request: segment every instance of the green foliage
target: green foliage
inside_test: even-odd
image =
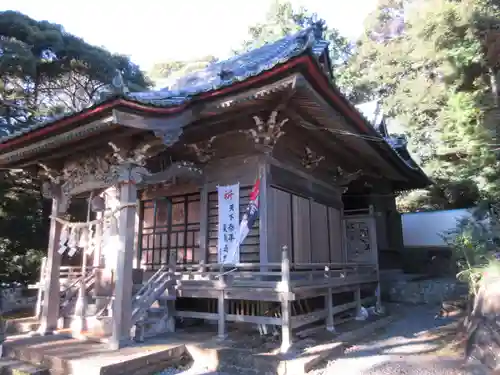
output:
[[[354,88],[352,98],[381,98],[386,115],[405,125],[410,143],[410,149],[438,185],[427,190],[408,194],[399,200],[402,207],[418,208],[421,203],[434,208],[459,208],[465,201],[472,205],[483,199],[499,199],[500,172],[495,142],[498,120],[498,89],[497,85],[499,41],[497,29],[500,24],[500,15],[495,1],[451,0],[417,0],[410,2],[399,0],[384,0],[366,22],[366,30],[357,47],[344,76],[349,78]],[[463,195],[456,207],[445,190],[458,190]],[[463,186],[476,186],[472,189],[464,189]],[[464,196],[469,190],[472,195]]]
[[[112,54],[101,48],[89,45],[79,38],[64,31],[62,26],[43,21],[36,21],[20,13],[12,11],[0,12],[0,75],[0,135],[4,135],[52,115],[81,110],[98,100],[100,93],[109,86],[118,69],[132,90],[145,89],[150,83],[136,65],[132,64],[126,56]]]
[[[178,78],[182,76],[202,69],[206,67],[211,63],[218,60],[213,56],[206,56],[201,58],[189,61],[170,61],[158,62],[153,65],[152,69],[148,73],[151,78],[156,81],[160,81],[164,79],[171,79]]]
[[[318,19],[318,15],[310,12],[305,8],[294,9],[292,5],[289,1],[281,0],[274,0],[271,5],[268,11],[264,22],[251,26],[248,31],[249,39],[243,42],[242,47],[234,51],[234,53],[239,53],[250,50],[275,41],[289,34],[294,33],[303,28],[308,26]],[[340,75],[343,68],[347,60],[350,56],[352,47],[348,39],[342,36],[336,29],[327,27],[324,32],[324,38],[330,42],[329,54],[333,65],[333,72],[336,77]]]
[[[498,236],[498,229],[500,228],[497,215],[491,210],[486,210],[480,206],[479,208],[474,211],[472,217],[459,220],[455,229],[443,234],[444,238],[453,250],[455,260],[456,260],[459,270],[457,277],[460,280],[468,283],[470,287],[470,291],[473,295],[477,292],[480,282],[487,276],[500,275],[500,262],[498,259],[500,238]]]
[[[101,48],[89,45],[79,38],[64,31],[62,26],[43,21],[37,21],[17,12],[5,11],[0,14],[0,136],[6,135],[57,114],[63,114],[80,110],[95,103],[103,92],[107,91],[118,69],[121,73],[126,83],[132,91],[146,88],[150,83],[141,71],[125,56],[112,54]],[[48,218],[51,203],[42,199],[37,181],[26,174],[0,171],[0,282],[32,282],[37,276],[40,259],[46,251],[48,242]]]
[[[34,281],[38,276],[38,268],[48,243],[48,218],[44,216],[44,203],[40,196],[39,188],[26,173],[18,172],[2,172],[0,176],[0,191],[1,195],[0,206],[0,279],[2,283],[19,282],[27,282]]]

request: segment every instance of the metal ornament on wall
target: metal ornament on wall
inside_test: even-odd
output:
[[[253,129],[249,129],[247,132],[254,142],[257,147],[262,147],[265,152],[271,152],[280,137],[281,137],[286,133],[282,131],[283,125],[290,119],[286,118],[278,122],[277,121],[278,111],[272,111],[269,117],[265,122],[258,116],[253,116],[255,123],[256,127]]]
[[[213,148],[213,143],[217,137],[213,136],[208,140],[200,142],[190,144],[186,145],[191,149],[192,149],[200,163],[205,163],[212,159],[216,151]]]
[[[305,154],[301,162],[304,168],[311,170],[316,169],[319,165],[325,158],[324,156],[318,156],[317,153],[312,150],[308,147],[306,145],[305,150]]]

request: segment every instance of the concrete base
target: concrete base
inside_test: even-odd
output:
[[[346,346],[365,337],[375,331],[386,326],[394,320],[394,316],[388,316],[362,325],[360,328],[346,332],[337,336],[333,341],[327,343],[309,347],[304,351],[299,351],[294,356],[283,356],[278,365],[277,372],[280,375],[298,375],[307,373],[320,363],[327,358],[332,359],[336,356],[341,356]]]
[[[134,344],[116,351],[110,350],[106,344],[89,341],[78,340],[66,335],[57,335],[46,337],[35,337],[12,339],[5,341],[3,357],[12,360],[25,362],[35,367],[49,369],[52,375],[99,375],[103,374],[112,375],[150,375],[161,371],[175,364],[186,352],[186,346],[201,342],[208,339],[207,336],[190,334],[158,339],[150,339],[146,344]]]

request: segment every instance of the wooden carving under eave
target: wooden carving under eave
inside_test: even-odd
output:
[[[68,209],[71,202],[71,198],[68,194],[64,194],[63,188],[63,176],[61,172],[48,166],[44,164],[39,163],[40,168],[38,172],[38,176],[41,181],[41,192],[43,197],[47,199],[52,199],[57,197],[59,200],[59,213],[61,214],[65,213]]]
[[[256,146],[264,149],[265,152],[271,152],[273,148],[277,142],[279,138],[285,134],[282,130],[283,125],[290,119],[286,118],[278,122],[277,123],[277,119],[278,111],[272,111],[269,117],[265,123],[259,116],[253,116],[256,126],[254,129],[250,129],[247,131],[248,133],[254,141]]]
[[[308,147],[306,145],[305,150],[305,154],[301,161],[303,167],[309,170],[313,170],[317,168],[319,165],[325,158],[324,156],[318,156],[317,153],[312,150]]]
[[[335,183],[339,186],[346,186],[350,184],[350,183],[358,178],[362,175],[362,171],[360,170],[357,171],[352,173],[345,172],[341,167],[337,167],[337,169],[333,176]]]
[[[216,136],[212,136],[209,140],[196,143],[188,144],[187,146],[192,149],[200,163],[205,163],[209,161],[214,155],[215,151],[212,146]]]

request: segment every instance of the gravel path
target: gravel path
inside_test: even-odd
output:
[[[389,325],[385,331],[372,340],[352,347],[347,350],[344,357],[326,364],[324,368],[314,371],[314,375],[331,375],[335,374],[350,375],[400,375],[404,374],[427,375],[486,375],[483,369],[468,364],[466,369],[462,367],[463,362],[461,358],[437,356],[432,354],[439,347],[437,342],[422,335],[427,331],[438,326],[450,323],[451,319],[435,320],[436,308],[421,306],[413,307],[400,307],[403,318]]]

